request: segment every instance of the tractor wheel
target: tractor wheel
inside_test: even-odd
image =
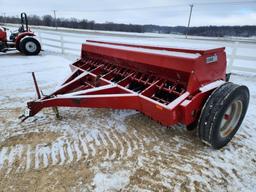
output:
[[[203,107],[199,118],[197,127],[199,138],[205,143],[211,146],[216,149],[220,149],[229,143],[239,128],[244,118],[247,111],[249,100],[249,89],[245,86],[241,86],[228,82],[216,89],[209,97]]]
[[[27,37],[23,38],[20,42],[19,48],[22,52],[23,53],[26,55],[38,55],[41,50],[41,46],[38,40],[32,37]]]
[[[22,51],[20,46],[20,42],[15,45],[16,49],[17,50],[22,53],[24,51]]]

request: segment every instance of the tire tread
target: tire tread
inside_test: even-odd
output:
[[[197,129],[198,135],[202,142],[203,142],[215,148],[220,148],[216,144],[213,137],[213,130],[215,127],[216,122],[218,117],[218,113],[224,106],[227,100],[230,96],[236,89],[240,87],[239,85],[234,84],[230,82],[227,82],[218,88],[214,90],[207,100],[203,108],[202,109],[200,117],[199,117]]]

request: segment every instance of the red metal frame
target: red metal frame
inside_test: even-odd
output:
[[[180,122],[188,125],[197,120],[200,111],[206,99],[213,90],[225,82],[226,56],[223,48],[207,50],[195,50],[148,46],[134,45],[93,41],[88,41],[82,47],[81,59],[71,65],[72,73],[55,92],[49,95],[32,102],[28,102],[29,116],[33,116],[38,113],[41,109],[48,107],[83,107],[98,108],[131,109],[138,110],[164,125],[172,125]],[[39,91],[37,87],[37,91],[40,97]]]
[[[17,37],[15,39],[15,43],[18,44],[22,38],[26,37],[27,36],[34,36],[36,35],[32,32],[21,32],[23,33],[19,33]]]
[[[6,31],[2,28],[0,26],[0,41],[4,42],[7,41],[7,35]]]

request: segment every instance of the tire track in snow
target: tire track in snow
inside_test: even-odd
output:
[[[43,169],[54,166],[65,166],[80,161],[86,161],[96,157],[105,160],[125,159],[131,157],[135,151],[143,149],[144,142],[142,136],[137,136],[135,132],[130,133],[126,132],[122,133],[109,129],[110,130],[97,131],[96,133],[84,135],[78,135],[76,139],[60,137],[48,143],[28,144],[18,144],[11,146],[0,148],[0,170],[6,170],[6,175],[15,170],[17,173],[26,171]]]
[[[108,143],[112,146],[110,147],[114,150],[112,150],[112,154],[110,158],[110,160],[114,160],[116,158],[117,154],[117,148],[116,144],[110,136],[109,132],[108,131],[104,131],[104,135],[106,136],[106,141],[108,141]]]
[[[101,134],[99,134],[99,137],[103,145],[106,152],[106,153],[103,158],[103,160],[110,160],[110,152],[108,148],[108,143],[104,136]]]

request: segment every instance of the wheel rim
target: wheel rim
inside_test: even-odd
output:
[[[220,127],[220,136],[223,137],[227,137],[236,127],[242,114],[243,106],[243,104],[241,100],[236,100],[232,102],[225,112],[222,119]]]
[[[37,48],[37,45],[33,42],[27,42],[25,46],[26,50],[31,53],[35,52]]]

